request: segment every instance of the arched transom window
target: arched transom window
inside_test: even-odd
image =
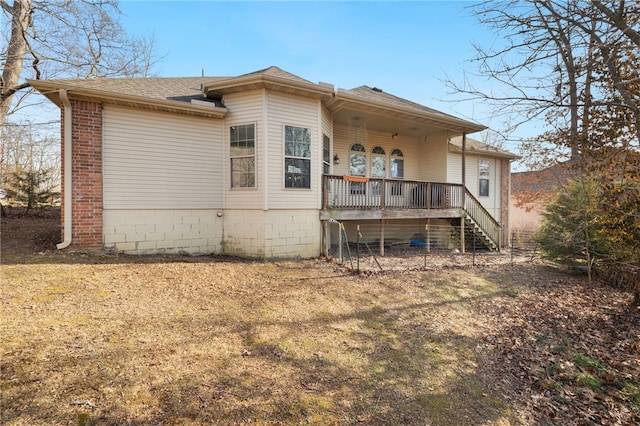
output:
[[[390,171],[390,177],[393,178],[400,179],[404,178],[404,163],[403,152],[398,149],[393,149],[391,153],[391,157],[390,164],[391,164]]]
[[[372,149],[371,164],[371,178],[386,178],[386,161],[385,150],[381,147],[377,146]]]
[[[363,145],[357,143],[351,146],[350,155],[350,175],[359,176],[366,176],[366,151]]]

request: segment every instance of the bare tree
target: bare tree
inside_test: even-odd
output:
[[[499,35],[494,46],[476,46],[479,75],[492,82],[493,92],[449,81],[449,85],[458,93],[494,104],[496,114],[518,115],[521,121],[544,119],[550,129],[525,145],[523,154],[543,167],[551,165],[564,155],[571,159],[571,174],[593,180],[599,192],[589,200],[589,212],[585,206],[571,206],[573,216],[588,215],[597,226],[586,227],[609,249],[600,254],[600,266],[613,269],[630,264],[640,269],[640,223],[637,218],[640,195],[640,7],[637,1],[532,0],[525,2],[513,0],[488,0],[472,8],[480,22],[492,28]],[[640,302],[640,279],[636,284],[636,300]],[[539,197],[535,192],[529,195],[530,199]],[[562,224],[557,217],[552,225]],[[590,250],[588,244],[583,249]]]
[[[161,58],[157,55],[153,38],[128,36],[119,21],[121,14],[116,0],[14,0],[11,5],[7,0],[0,0],[4,20],[11,25],[2,25],[0,44],[2,65],[2,79],[0,83],[0,127],[10,114],[25,106],[25,99],[31,93],[25,78],[73,78],[149,76]]]
[[[478,66],[477,76],[482,79],[484,87],[492,87],[492,91],[472,86],[468,77],[461,83],[448,79],[447,83],[455,92],[467,99],[480,99],[493,106],[494,114],[518,117],[511,122],[516,126],[532,120],[545,120],[550,131],[539,136],[537,144],[528,145],[538,148],[540,140],[553,143],[549,157],[553,160],[558,158],[557,148],[564,148],[567,156],[575,159],[589,146],[592,116],[607,109],[624,108],[631,114],[636,139],[640,139],[640,100],[637,86],[639,62],[638,58],[640,9],[637,3],[624,1],[536,0],[524,2],[513,0],[494,0],[475,5],[472,10],[482,24],[493,30],[497,36],[493,46],[475,45],[476,55],[473,60]],[[539,161],[541,153],[539,148],[534,160]]]

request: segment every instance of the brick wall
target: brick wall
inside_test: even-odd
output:
[[[102,216],[103,203],[102,188],[102,105],[92,102],[72,100],[72,200],[72,249],[103,249]],[[64,173],[65,165],[63,160],[62,169],[62,186],[64,195]],[[62,114],[62,134],[64,137],[64,108]],[[62,157],[64,160],[64,141],[62,147]],[[64,228],[64,214],[62,214],[62,223]],[[66,202],[63,194],[62,203]]]

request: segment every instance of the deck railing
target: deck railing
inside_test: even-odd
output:
[[[464,189],[461,184],[442,183],[406,180],[368,178],[352,176],[344,176],[324,175],[323,208],[364,209],[436,209],[463,208],[463,197]]]
[[[496,220],[466,188],[461,184],[430,182],[392,179],[384,179],[349,176],[323,175],[323,209],[386,209],[390,210],[407,209],[463,209],[468,217],[492,240],[496,247],[500,247],[501,235],[501,226]]]
[[[499,248],[501,247],[501,227],[498,222],[467,189],[466,191],[465,201],[464,209],[469,218],[473,220],[477,225],[495,245]]]

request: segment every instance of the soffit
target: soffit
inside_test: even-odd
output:
[[[397,133],[414,137],[425,137],[431,134],[446,131],[456,134],[477,132],[485,129],[485,126],[464,120],[385,93],[362,85],[361,88],[349,90],[340,89],[335,91],[335,96],[325,104],[333,114],[335,123],[354,126],[354,122],[359,121],[365,125],[367,129]]]
[[[148,93],[141,95],[136,92],[130,93],[117,92],[114,87],[109,86],[109,90],[104,90],[95,87],[105,87],[98,84],[91,85],[91,81],[79,80],[28,80],[29,84],[38,90],[58,106],[63,107],[59,95],[59,90],[65,89],[70,99],[88,101],[137,108],[148,110],[169,112],[188,115],[215,118],[224,118],[227,112],[227,108],[217,107],[215,103],[191,103],[191,100],[203,100],[202,93],[162,98],[156,94],[152,95]],[[122,83],[130,83],[123,79]],[[123,86],[119,85],[121,91]]]

